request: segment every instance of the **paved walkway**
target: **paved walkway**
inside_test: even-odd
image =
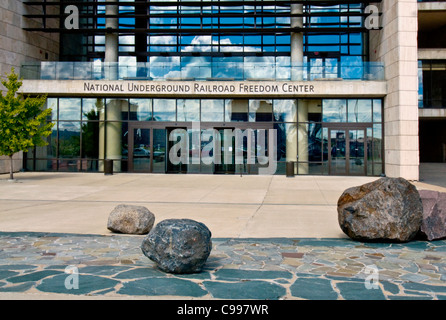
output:
[[[109,236],[43,233],[0,233],[0,293],[0,298],[16,297],[32,298],[49,299],[73,297],[91,297],[115,299],[137,298],[142,299],[334,299],[371,299],[375,300],[394,299],[446,299],[446,241],[427,242],[417,241],[406,244],[364,244],[345,239],[290,239],[286,238],[268,239],[213,239],[213,249],[203,272],[189,275],[174,275],[161,272],[141,252],[140,247],[143,236],[131,236],[115,235]],[[73,269],[78,272],[78,278],[68,272]]]
[[[339,229],[336,211],[336,200],[345,188],[376,179],[364,177],[301,177],[289,178],[278,176],[261,177],[169,175],[128,175],[19,173],[17,183],[7,182],[7,176],[0,176],[0,299],[203,299],[428,299],[446,299],[446,240],[430,242],[414,241],[404,244],[379,244],[355,242],[345,237]],[[167,218],[189,217],[205,223],[213,233],[213,248],[203,273],[190,275],[172,275],[161,272],[142,254],[140,247],[143,236],[114,235],[105,228],[108,214],[118,203],[132,203],[144,205],[154,212],[158,222]],[[419,189],[446,190],[442,181],[424,179],[415,183]],[[68,270],[79,271],[78,288],[66,289],[75,284],[76,275],[68,274]],[[440,167],[432,171],[432,176],[437,178]]]

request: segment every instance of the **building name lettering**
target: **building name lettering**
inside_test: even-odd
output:
[[[282,83],[270,83],[260,84],[258,83],[252,84],[244,82],[234,84],[222,83],[211,84],[204,82],[178,83],[167,84],[165,83],[141,83],[135,82],[109,83],[83,82],[83,91],[90,93],[127,93],[136,94],[140,93],[155,94],[245,94],[298,94],[305,93],[310,94],[315,92],[315,86],[308,84],[300,84],[284,82]]]

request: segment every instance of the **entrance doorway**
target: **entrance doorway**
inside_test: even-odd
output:
[[[220,154],[216,153],[216,156],[220,159],[214,159],[215,162],[214,167],[214,174],[234,174],[235,172],[235,140],[232,134],[234,128],[215,128],[218,132],[220,139],[220,147],[221,151]],[[229,130],[230,134],[225,134],[225,130]]]
[[[328,150],[331,150],[328,154],[329,172],[330,175],[366,175],[367,171],[367,143],[366,128],[328,128],[329,139],[328,140]]]
[[[173,148],[175,144],[179,141],[189,141],[187,136],[188,132],[186,127],[176,127],[172,128],[166,128],[167,137],[166,135],[167,141],[167,145],[166,156],[168,160],[171,153],[176,151]],[[177,156],[180,161],[167,161],[166,164],[166,173],[187,173],[188,168],[188,163],[181,161],[181,155],[177,153]],[[187,146],[187,152],[189,153],[190,146]],[[177,129],[183,129],[181,130],[173,131]]]
[[[219,152],[212,151],[212,155],[214,158],[214,163],[207,166],[206,172],[216,174],[258,174],[259,168],[267,166],[269,164],[260,164],[258,156],[268,157],[269,148],[271,143],[268,139],[268,131],[273,129],[272,125],[268,123],[247,123],[241,122],[239,123],[231,123],[230,127],[222,127],[222,123],[202,123],[202,131],[212,129],[219,140],[214,146]],[[202,147],[210,141],[201,141]],[[203,163],[201,169],[203,173]]]
[[[136,124],[134,125],[129,125],[128,133],[129,137],[128,142],[128,172],[140,172],[149,173],[154,172],[165,173],[166,145],[166,129],[160,128],[155,128],[142,124]]]
[[[200,172],[218,174],[257,174],[260,166],[256,161],[256,154],[263,156],[268,156],[268,135],[267,130],[272,128],[270,124],[262,124],[240,123],[232,127],[222,127],[222,123],[200,123],[200,131],[196,134],[190,122],[177,123],[175,127],[170,123],[134,122],[129,124],[128,131],[128,150],[123,150],[128,157],[128,172],[155,173],[195,173]],[[257,130],[263,130],[265,138],[261,141]],[[236,140],[235,133],[238,129],[241,136],[240,141]],[[252,130],[250,140],[247,135],[248,129]],[[250,164],[248,160],[249,155],[254,162]],[[213,140],[218,137],[218,143]],[[183,155],[186,149],[187,156]],[[195,163],[198,158],[200,163]],[[203,154],[203,150],[209,151]]]

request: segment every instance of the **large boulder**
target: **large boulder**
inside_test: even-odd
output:
[[[141,248],[145,256],[156,263],[159,268],[164,271],[170,273],[193,273],[201,271],[209,256],[212,248],[211,233],[209,229],[202,223],[188,219],[167,219],[157,224],[145,238],[142,243]]]
[[[154,224],[155,218],[154,214],[147,209],[147,207],[130,205],[120,204],[113,209],[109,216],[107,226],[108,229],[113,232],[128,234],[147,234],[152,228]]]
[[[391,178],[385,177],[370,183],[355,187],[350,188],[344,191],[338,201],[338,216],[339,224],[343,232],[353,239],[364,241],[380,241],[403,242],[409,241],[415,237],[421,225],[423,210],[421,199],[416,187],[403,178]]]
[[[419,192],[422,200],[423,208],[423,218],[422,223],[420,229],[420,236],[430,241],[435,240],[441,239],[446,237],[446,193],[429,190],[420,190]]]

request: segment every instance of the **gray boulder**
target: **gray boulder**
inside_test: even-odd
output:
[[[420,229],[420,236],[430,241],[435,240],[441,239],[446,237],[446,193],[429,190],[420,190],[419,192],[422,200],[423,208],[423,218],[422,223]]]
[[[147,234],[152,228],[154,224],[155,218],[154,214],[147,209],[147,207],[130,205],[120,204],[113,209],[109,216],[107,226],[108,229],[113,232],[128,234]]]
[[[423,210],[421,199],[416,187],[403,178],[390,178],[386,177],[364,185],[346,189],[338,201],[338,218],[339,224],[343,232],[353,239],[364,241],[380,241],[403,242],[409,241],[415,237],[421,225]]]
[[[164,271],[170,273],[191,273],[200,272],[210,254],[212,248],[211,233],[207,227],[202,223],[188,219],[167,219],[157,224],[145,238],[142,243],[141,248],[145,256],[156,263],[159,268]]]

